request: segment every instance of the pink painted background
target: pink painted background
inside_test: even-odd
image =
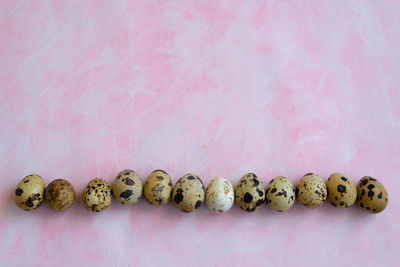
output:
[[[263,266],[267,265],[308,266],[330,265],[335,266],[400,266],[400,5],[397,1],[167,1],[1,1],[0,16],[0,266],[58,266],[85,265],[108,266],[161,265],[182,266]],[[33,212],[20,211],[13,203],[14,186],[26,175],[37,172],[47,183],[56,178],[70,179],[80,196],[85,183],[98,175],[111,182],[119,171],[126,168],[134,169],[144,180],[153,169],[165,169],[174,181],[190,171],[198,174],[206,184],[216,176],[227,177],[234,185],[244,173],[251,171],[260,176],[265,184],[276,175],[285,175],[295,184],[305,172],[317,172],[325,181],[332,172],[344,172],[356,182],[364,175],[375,176],[386,186],[390,197],[388,208],[379,215],[368,215],[356,207],[340,211],[327,203],[317,210],[307,210],[296,204],[288,213],[278,214],[265,206],[253,214],[243,212],[235,206],[226,214],[213,214],[205,207],[192,214],[181,213],[171,204],[157,209],[143,201],[128,208],[115,202],[103,213],[95,214],[86,210],[79,200],[69,211],[57,213],[44,206]]]

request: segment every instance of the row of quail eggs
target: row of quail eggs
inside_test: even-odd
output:
[[[310,209],[319,208],[327,198],[333,206],[339,208],[348,208],[356,202],[365,211],[369,213],[378,213],[384,210],[388,203],[388,194],[383,185],[377,180],[368,176],[364,177],[359,181],[357,186],[345,175],[338,173],[332,174],[326,183],[316,174],[308,173],[302,177],[295,188],[286,177],[278,176],[271,180],[265,189],[261,179],[252,173],[245,174],[238,182],[235,189],[227,179],[220,177],[213,179],[206,189],[199,176],[192,174],[187,174],[180,178],[173,188],[170,176],[163,170],[155,170],[148,176],[144,185],[136,172],[128,169],[119,172],[111,187],[103,178],[95,178],[88,183],[82,194],[82,199],[86,208],[94,212],[101,212],[109,206],[113,197],[122,204],[129,205],[137,203],[143,195],[148,202],[155,206],[162,206],[166,204],[172,199],[173,204],[180,210],[184,212],[193,212],[203,205],[204,199],[209,209],[215,212],[226,212],[231,208],[234,202],[243,210],[250,212],[256,211],[265,203],[274,210],[281,212],[289,210],[296,200],[303,206]],[[15,203],[23,210],[34,210],[45,201],[52,209],[62,211],[72,206],[76,198],[74,187],[67,180],[61,179],[54,180],[46,188],[42,178],[37,175],[27,175],[17,186],[15,192]]]

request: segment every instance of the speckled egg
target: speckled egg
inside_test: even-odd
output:
[[[346,176],[340,173],[333,173],[329,178],[326,184],[327,190],[327,197],[329,201],[334,207],[341,208],[347,208],[351,206],[355,203],[357,196],[357,191],[356,187],[352,181]]]
[[[44,194],[45,186],[44,182],[40,176],[32,174],[27,176],[20,181],[17,186],[15,190],[14,200],[17,206],[22,209],[26,211],[34,210],[39,207],[42,203],[44,199]]]
[[[320,207],[326,199],[327,193],[326,187],[324,181],[316,174],[312,173],[308,173],[302,177],[297,186],[295,191],[296,197],[299,203],[305,207],[310,209],[314,209]]]
[[[268,206],[276,211],[280,212],[285,211],[291,208],[295,201],[295,192],[294,187],[290,181],[286,178],[282,176],[278,176],[271,180],[266,189],[265,195]]]
[[[172,188],[172,184],[170,176],[166,172],[162,170],[154,170],[147,178],[144,187],[143,193],[146,200],[151,204],[155,206],[162,206],[168,203],[170,199]]]
[[[172,199],[175,206],[180,210],[184,212],[191,212],[197,210],[203,203],[205,194],[205,190],[204,185],[201,179],[197,175],[193,174],[187,174],[180,178],[175,185],[172,192]]]
[[[378,213],[382,211],[387,207],[388,201],[388,194],[385,188],[378,180],[374,178],[369,176],[365,176],[358,182],[357,189],[358,200],[357,201],[358,205],[366,212],[374,214]]]
[[[262,181],[253,173],[248,173],[241,178],[236,186],[235,191],[235,203],[243,210],[249,212],[253,212],[259,209],[265,201],[264,188]]]
[[[110,185],[102,178],[95,178],[88,183],[82,194],[82,198],[84,205],[85,203],[86,208],[94,212],[100,212],[106,209],[110,205],[112,198]]]
[[[205,199],[206,199],[206,203],[209,209],[215,212],[225,212],[229,210],[232,206],[234,201],[234,191],[231,183],[227,179],[220,177],[213,179],[207,187]]]
[[[70,182],[66,180],[62,179],[56,179],[50,183],[47,187],[45,191],[45,200],[47,204],[50,208],[54,210],[61,211],[65,210],[72,206],[76,198],[76,194],[74,188]]]
[[[115,179],[112,188],[112,193],[115,199],[122,204],[127,205],[131,205],[137,203],[140,199],[142,195],[143,190],[143,186],[140,177],[132,170],[127,169],[120,172]]]

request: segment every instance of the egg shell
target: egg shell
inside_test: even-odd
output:
[[[33,174],[25,177],[20,181],[16,187],[14,196],[14,200],[17,206],[22,209],[26,211],[34,210],[39,207],[43,203],[45,186],[43,179],[38,175]]]
[[[102,178],[95,178],[88,183],[82,194],[82,199],[84,204],[86,208],[94,212],[100,212],[106,209],[110,205],[112,198],[110,185]]]
[[[165,171],[161,170],[155,170],[148,176],[144,185],[143,194],[146,200],[151,204],[155,206],[162,206],[168,203],[170,199],[172,188],[172,184],[170,176]]]
[[[341,208],[341,209],[350,207],[354,204],[357,198],[357,190],[355,184],[346,176],[340,173],[333,173],[328,179],[326,184],[327,190],[327,198],[332,205],[337,208]]]
[[[384,210],[387,206],[389,201],[388,194],[384,186],[378,180],[374,178],[369,176],[365,176],[358,182],[357,187],[357,193],[358,197],[357,202],[360,207],[367,213],[375,214],[380,212]]]
[[[217,177],[211,181],[207,187],[205,195],[206,203],[209,209],[215,212],[225,212],[229,210],[232,206],[234,201],[234,190],[232,184],[226,179],[221,177]]]
[[[134,170],[125,169],[118,174],[113,183],[112,188],[112,193],[115,199],[122,204],[127,205],[131,205],[137,203],[140,199],[142,195],[143,190],[143,186],[140,178],[138,174],[133,171]]]
[[[295,192],[293,184],[289,180],[283,176],[278,176],[273,179],[270,182],[267,186],[265,195],[268,206],[274,210],[280,212],[288,210],[291,208],[295,201]]]
[[[316,174],[312,173],[308,173],[302,177],[298,184],[296,187],[295,195],[296,193],[296,198],[301,205],[307,208],[311,209],[315,209],[321,206],[326,199],[327,195],[326,185],[322,179]]]
[[[262,182],[255,174],[251,173],[247,173],[240,179],[236,186],[235,191],[235,203],[243,210],[249,212],[253,212],[257,210],[261,207],[265,200],[264,187]]]
[[[205,190],[204,185],[201,179],[197,175],[193,174],[186,174],[178,180],[173,189],[172,194],[172,199],[175,206],[180,210],[184,212],[192,212],[200,208],[203,203],[205,194]]]
[[[47,204],[50,208],[54,210],[61,211],[65,210],[71,207],[75,201],[76,195],[73,185],[69,181],[62,179],[56,179],[50,183],[47,187],[45,191],[45,200]]]

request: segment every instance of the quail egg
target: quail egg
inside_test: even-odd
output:
[[[327,193],[326,187],[324,181],[316,174],[312,173],[308,173],[302,177],[297,186],[295,191],[296,197],[299,203],[305,207],[310,209],[314,209],[320,207],[326,199]]]
[[[295,201],[295,192],[294,187],[290,181],[286,178],[282,176],[278,176],[271,180],[266,189],[265,197],[267,202],[268,206],[276,211],[280,212],[285,211],[291,208]]]
[[[14,199],[17,206],[22,209],[26,211],[34,210],[39,207],[42,203],[44,199],[44,194],[45,186],[44,182],[40,176],[32,174],[25,177],[19,182],[15,190]]]
[[[180,178],[175,185],[172,192],[172,199],[175,206],[180,210],[184,212],[191,212],[197,210],[203,203],[205,194],[205,190],[204,185],[201,179],[197,175],[193,174],[187,174]]]
[[[226,212],[231,208],[234,201],[234,192],[233,188],[231,184],[228,180],[224,178],[219,177],[214,179],[213,179],[207,187],[205,195],[206,203],[209,209],[215,212]]]
[[[329,201],[334,207],[339,208],[347,208],[351,206],[355,203],[357,196],[357,191],[356,187],[352,181],[346,176],[340,173],[333,173],[329,178],[326,184],[327,190],[327,197]]]
[[[76,198],[76,194],[74,188],[70,182],[66,180],[62,179],[56,179],[50,183],[47,187],[45,191],[45,200],[47,204],[50,208],[54,210],[61,211],[65,210],[72,206]]]
[[[151,204],[155,206],[162,206],[168,203],[170,199],[172,188],[172,184],[170,176],[166,172],[162,170],[156,170],[151,173],[147,178],[145,183],[143,193],[146,200]]]
[[[385,188],[378,180],[374,178],[369,176],[365,176],[358,182],[357,189],[358,200],[357,201],[359,206],[366,212],[374,214],[383,211],[387,207],[388,203],[388,194]]]
[[[110,185],[102,178],[95,178],[88,183],[82,194],[82,199],[84,204],[86,208],[94,212],[100,212],[106,209],[110,205],[112,198]]]
[[[140,199],[142,195],[143,188],[141,180],[139,176],[132,170],[127,169],[120,172],[115,179],[112,188],[112,193],[115,199],[122,204],[127,205],[131,205],[137,203]]]
[[[262,181],[253,173],[248,173],[241,178],[236,186],[235,191],[235,203],[243,210],[249,212],[253,212],[259,209],[265,201],[264,188]]]

